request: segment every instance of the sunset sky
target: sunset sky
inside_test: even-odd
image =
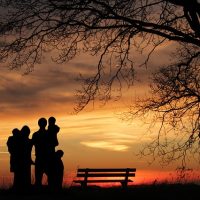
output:
[[[10,71],[2,65],[0,68],[0,131],[0,175],[2,180],[9,180],[13,177],[9,170],[9,155],[7,151],[6,141],[13,128],[20,128],[24,125],[28,125],[31,130],[31,135],[38,129],[37,122],[40,117],[47,117],[54,116],[57,120],[57,124],[60,128],[58,149],[62,149],[64,153],[63,159],[65,167],[65,182],[70,184],[78,167],[130,167],[137,168],[135,183],[153,182],[155,179],[162,180],[167,178],[172,179],[171,172],[176,169],[176,164],[172,164],[166,167],[162,167],[156,161],[151,165],[147,164],[150,159],[145,158],[141,158],[137,156],[142,147],[151,140],[151,136],[147,132],[147,125],[138,119],[134,119],[131,123],[120,120],[121,113],[125,112],[130,104],[138,96],[148,95],[148,76],[150,71],[167,62],[169,49],[173,48],[173,44],[169,43],[156,50],[150,61],[149,69],[138,68],[138,72],[135,85],[128,90],[124,88],[124,94],[121,100],[108,102],[104,107],[97,102],[88,106],[85,110],[77,114],[73,114],[73,109],[76,101],[75,94],[77,89],[80,89],[80,82],[75,80],[80,74],[87,75],[91,74],[97,63],[99,57],[93,57],[83,54],[78,56],[68,63],[60,65],[53,63],[50,58],[52,56],[48,54],[40,65],[36,65],[34,71],[27,75],[23,75],[23,69]],[[138,55],[135,65],[139,64],[144,58]],[[191,165],[195,170],[198,169],[198,163],[192,162]]]

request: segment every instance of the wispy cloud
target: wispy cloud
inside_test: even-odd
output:
[[[2,152],[4,151],[0,152],[0,154],[10,154],[7,152]]]
[[[80,143],[82,144],[82,145],[93,148],[98,148],[107,150],[112,151],[127,151],[129,148],[129,146],[122,144],[117,144],[112,142],[106,141],[85,141]]]

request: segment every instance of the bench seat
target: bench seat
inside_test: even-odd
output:
[[[120,179],[112,180],[114,179],[110,180],[106,179],[108,180],[87,180],[87,183],[91,183],[104,182],[124,182],[124,180],[118,180]],[[74,180],[75,183],[84,183],[84,180]],[[128,179],[127,182],[134,182],[132,180]]]

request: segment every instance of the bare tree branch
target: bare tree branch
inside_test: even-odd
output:
[[[200,4],[198,0],[84,0],[74,0],[70,1],[60,0],[0,0],[0,62],[12,69],[17,69],[22,67],[26,68],[25,73],[32,71],[35,65],[42,62],[42,57],[48,52],[56,49],[57,55],[51,59],[59,63],[63,63],[72,59],[81,52],[88,53],[99,58],[93,77],[79,77],[83,82],[83,89],[77,92],[78,104],[74,111],[79,112],[92,101],[98,99],[104,103],[111,99],[113,94],[112,88],[115,83],[118,83],[120,97],[121,89],[125,82],[128,87],[134,83],[136,67],[133,59],[132,52],[134,48],[142,52],[148,49],[149,53],[142,64],[147,66],[152,54],[162,44],[167,44],[168,41],[173,41],[179,48],[179,52],[170,66],[161,66],[160,71],[153,76],[152,92],[153,97],[145,100],[139,105],[137,112],[131,110],[129,114],[131,117],[136,114],[145,116],[149,112],[155,113],[154,118],[161,122],[161,126],[156,139],[147,149],[149,154],[162,156],[164,162],[165,161],[181,158],[185,164],[185,157],[188,151],[192,149],[198,154],[200,148],[197,148],[199,140],[199,118],[200,82],[199,75],[200,29]],[[182,131],[184,137],[170,140],[167,134],[172,131]],[[188,127],[184,126],[188,123]]]
[[[129,113],[129,117],[142,117],[151,115],[154,125],[159,125],[160,127],[158,134],[154,141],[144,148],[141,155],[153,155],[153,157],[160,157],[163,163],[167,164],[174,160],[182,159],[182,166],[185,167],[187,163],[187,156],[191,154],[187,153],[191,151],[193,155],[199,157],[200,151],[199,144],[200,146],[200,70],[199,66],[200,56],[200,51],[197,51],[195,47],[185,45],[176,57],[182,58],[180,61],[169,66],[163,67],[152,76],[151,97],[142,100],[140,99],[137,101],[136,106],[131,106]]]

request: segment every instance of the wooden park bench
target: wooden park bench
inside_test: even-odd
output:
[[[87,187],[87,184],[90,183],[102,183],[117,182],[121,183],[121,184],[123,188],[127,187],[129,182],[134,182],[128,177],[135,177],[135,175],[136,169],[134,168],[80,168],[78,169],[77,170],[77,178],[79,178],[78,180],[74,180],[73,182],[81,184],[82,187]]]

